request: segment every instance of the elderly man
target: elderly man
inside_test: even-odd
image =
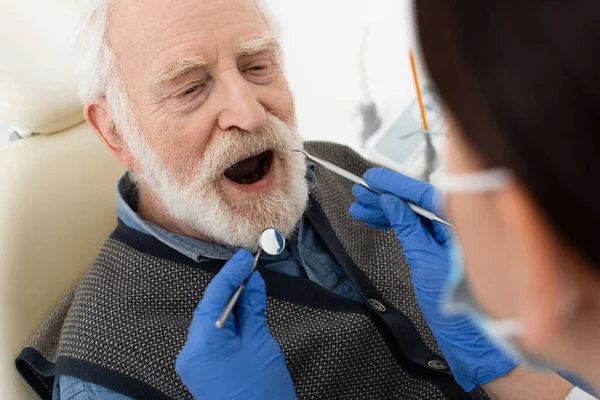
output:
[[[306,167],[304,156],[293,151],[304,147],[295,127],[294,103],[284,75],[276,34],[263,7],[252,0],[95,0],[83,27],[78,70],[86,120],[113,155],[130,171],[118,183],[117,198],[118,226],[79,285],[54,310],[20,355],[16,365],[29,383],[42,397],[60,399],[191,398],[175,372],[175,359],[183,346],[195,307],[215,273],[240,247],[255,251],[261,230],[274,226],[289,238],[282,256],[260,256],[259,267],[267,286],[267,319],[271,333],[283,351],[299,398],[356,399],[373,398],[451,399],[470,398],[455,382],[418,308],[411,285],[410,274],[393,231],[373,231],[348,216],[347,208],[353,201],[350,183],[314,166]],[[361,175],[371,165],[342,145],[306,143],[308,150]]]

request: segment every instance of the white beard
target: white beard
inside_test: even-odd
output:
[[[291,151],[303,148],[302,139],[297,132],[275,116],[268,114],[265,126],[260,132],[250,133],[235,129],[222,134],[214,134],[206,146],[202,160],[197,165],[182,165],[180,160],[161,161],[156,151],[145,143],[140,135],[136,135],[140,140],[127,141],[129,149],[141,167],[141,171],[134,174],[134,179],[145,182],[174,221],[203,237],[219,244],[257,250],[259,234],[266,228],[276,228],[288,238],[302,217],[308,202],[308,188],[305,176],[306,168],[303,154]],[[240,161],[269,149],[273,150],[273,163],[271,168],[276,168],[276,181],[267,193],[239,198],[226,198],[221,189],[225,178],[223,174],[228,167]]]

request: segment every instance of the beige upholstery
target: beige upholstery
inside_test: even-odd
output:
[[[81,110],[76,94],[76,83],[73,70],[72,53],[74,38],[85,0],[1,0],[0,5],[0,120],[26,130],[42,133],[53,133],[75,125],[82,121]]]
[[[76,97],[76,85],[72,70],[72,40],[83,0],[1,0],[0,5],[0,120],[26,130],[46,134],[22,140],[0,148],[0,399],[23,399],[36,398],[34,393],[19,376],[14,366],[14,359],[47,314],[84,274],[104,240],[116,225],[115,202],[115,184],[123,169],[84,123],[81,108]]]
[[[0,149],[0,248],[0,384],[1,398],[23,399],[34,397],[16,371],[13,361],[20,350],[48,313],[84,274],[101,245],[116,225],[114,186],[123,169],[84,124],[65,132],[50,136],[41,136],[21,141]]]

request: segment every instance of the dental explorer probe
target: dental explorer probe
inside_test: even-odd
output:
[[[306,157],[324,167],[330,171],[372,191],[381,195],[384,194],[372,188],[361,178],[348,171],[329,162],[321,159],[310,154],[304,150],[292,150],[292,151],[301,153]],[[407,204],[413,212],[425,218],[442,224],[451,227],[452,225],[432,212],[421,207],[411,202],[406,201]]]
[[[244,281],[238,288],[226,305],[219,318],[214,325],[219,329],[223,327],[227,319],[231,313],[246,285]],[[254,258],[254,262],[252,271],[256,270],[257,263],[262,250],[259,250],[256,254]]]

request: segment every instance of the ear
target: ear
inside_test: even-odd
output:
[[[100,139],[117,159],[129,170],[133,170],[135,165],[135,161],[127,149],[119,133],[113,120],[107,110],[105,103],[100,102],[87,103],[84,107],[84,113],[85,119]]]
[[[561,328],[561,323],[564,316],[562,307],[566,302],[565,281],[569,281],[567,274],[566,246],[554,232],[539,208],[526,190],[517,184],[513,184],[500,194],[499,198],[504,220],[512,238],[511,244],[516,252],[515,260],[520,260],[518,280],[515,284],[518,290],[520,307],[518,318],[525,324],[524,332],[520,337],[524,346],[534,354],[538,354],[548,347]]]

